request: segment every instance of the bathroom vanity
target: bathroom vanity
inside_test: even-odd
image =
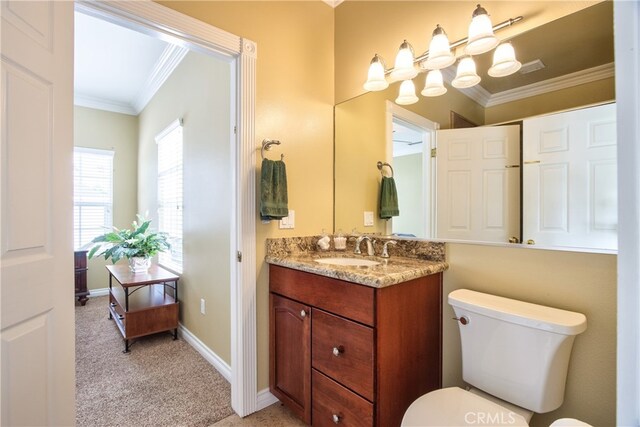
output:
[[[409,405],[420,395],[441,387],[442,367],[442,272],[447,268],[446,262],[398,258],[384,260],[377,258],[379,265],[367,267],[319,264],[315,259],[326,258],[327,254],[311,252],[268,256],[270,297],[270,391],[306,423],[316,426],[341,424],[359,426],[398,426]]]

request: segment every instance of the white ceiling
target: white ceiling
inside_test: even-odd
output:
[[[75,71],[74,88],[76,105],[135,115],[139,114],[162,84],[184,57],[188,50],[149,36],[76,11],[75,16]]]

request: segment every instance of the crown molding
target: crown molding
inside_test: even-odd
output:
[[[178,45],[168,44],[160,56],[148,78],[145,83],[131,101],[131,106],[139,115],[148,103],[185,57],[189,50]]]
[[[110,100],[103,98],[88,95],[76,92],[74,95],[74,105],[84,107],[107,111],[135,116],[138,114],[134,108],[128,103]]]
[[[462,89],[454,88],[484,107],[489,100],[492,95],[482,87],[482,86],[478,84],[470,88]],[[442,70],[440,70],[443,76],[443,79],[449,86],[454,87],[450,84],[455,77],[455,67],[449,67]]]
[[[330,6],[330,7],[335,8],[343,2],[345,0],[323,0],[323,2]]]
[[[518,88],[496,93],[490,96],[490,100],[483,106],[490,107],[522,99],[572,87],[608,78],[614,77],[615,71],[614,63],[609,63],[562,76],[546,80]]]

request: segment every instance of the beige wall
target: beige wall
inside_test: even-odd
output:
[[[448,257],[451,267],[444,275],[444,282],[443,385],[449,386],[462,384],[459,333],[456,322],[450,320],[455,314],[446,301],[446,295],[454,289],[465,288],[584,313],[587,318],[588,326],[586,332],[576,337],[570,362],[564,403],[559,410],[545,414],[534,415],[531,426],[548,426],[553,420],[564,417],[576,418],[595,426],[615,426],[616,382],[616,256],[530,249],[458,244],[448,244]]]
[[[257,230],[257,333],[258,355],[258,390],[268,387],[268,270],[264,260],[266,238],[273,237],[318,234],[322,229],[333,230],[333,107],[334,103],[333,56],[333,32],[334,26],[333,9],[321,1],[267,2],[256,1],[226,2],[185,2],[177,1],[162,4],[215,26],[256,42],[258,47],[256,117],[256,162],[260,157],[258,148],[263,138],[279,139],[283,143],[268,154],[273,159],[284,153],[289,185],[289,207],[296,211],[296,227],[292,230],[278,230],[277,223],[261,224],[256,212]]]
[[[228,63],[199,53],[190,52],[139,115],[139,171],[138,204],[140,212],[148,212],[157,227],[157,146],[154,137],[176,119],[183,118],[183,188],[184,194],[183,229],[183,272],[180,283],[180,322],[225,361],[230,364],[230,247],[232,191],[231,183],[231,123],[229,102],[230,96],[230,67]],[[200,313],[200,298],[206,299],[206,315]]]
[[[138,117],[134,116],[81,107],[74,107],[74,146],[113,150],[114,154],[113,209],[113,225],[119,228],[130,227],[131,223],[135,218],[137,203],[137,199]],[[104,266],[112,263],[101,258],[95,258],[88,261],[88,269],[87,277],[89,290],[108,287],[108,276]]]
[[[412,44],[417,55],[428,49],[431,33],[437,24],[441,24],[452,42],[466,36],[471,15],[477,2],[462,1],[347,1],[336,8],[335,23],[335,73],[336,77],[335,92],[336,104],[364,93],[362,86],[366,79],[367,70],[372,57],[376,52],[385,59],[388,67],[392,67],[399,46],[405,38]],[[599,2],[595,1],[486,1],[481,4],[490,13],[493,24],[522,15],[525,19],[513,26],[500,31],[500,38],[510,37]]]

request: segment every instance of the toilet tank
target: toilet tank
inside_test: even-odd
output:
[[[566,378],[571,351],[575,336],[586,330],[586,317],[582,314],[463,289],[450,292],[448,300],[458,318],[467,317],[468,323],[459,322],[462,350],[463,379],[471,385],[508,402],[538,413],[544,413],[557,409],[563,402]]]

